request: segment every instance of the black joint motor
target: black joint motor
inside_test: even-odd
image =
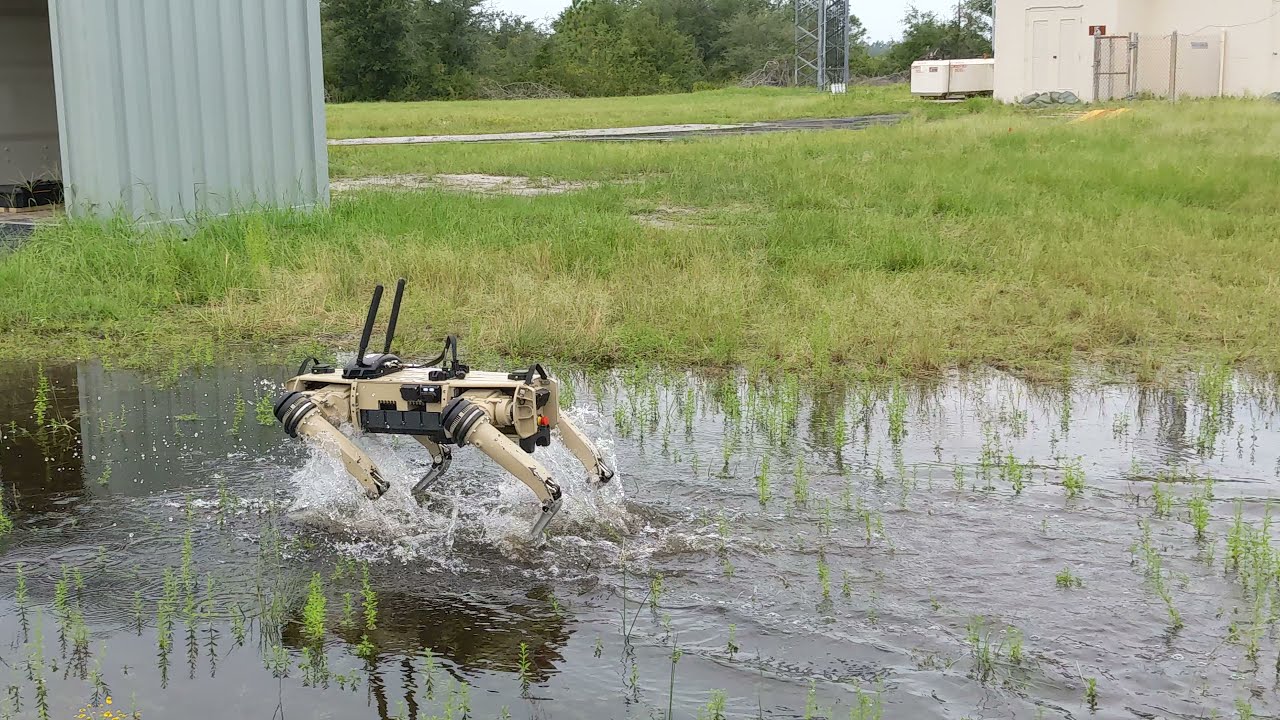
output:
[[[291,437],[297,438],[297,427],[306,416],[317,408],[308,395],[299,391],[292,391],[282,394],[276,402],[274,408],[275,417],[282,423],[287,434]]]

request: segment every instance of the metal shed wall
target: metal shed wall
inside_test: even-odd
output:
[[[177,219],[263,207],[305,207],[328,203],[328,178],[324,115],[319,0],[49,0],[63,175],[69,212],[75,215],[125,216],[140,220]]]

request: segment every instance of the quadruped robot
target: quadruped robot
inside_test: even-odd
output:
[[[448,336],[441,354],[425,364],[409,364],[390,352],[406,283],[402,277],[397,284],[381,354],[366,354],[383,293],[382,284],[375,287],[355,360],[341,369],[321,364],[313,358],[303,362],[274,405],[275,415],[291,437],[299,437],[339,459],[371,500],[381,497],[390,487],[370,457],[337,428],[346,423],[364,433],[400,434],[415,437],[430,453],[433,467],[414,485],[413,494],[419,497],[450,467],[453,446],[475,446],[531,489],[542,507],[530,533],[537,539],[562,506],[562,489],[533,454],[537,448],[551,445],[551,430],[558,430],[561,441],[583,465],[593,487],[608,483],[615,474],[589,440],[559,410],[559,383],[540,365],[509,373],[474,371],[458,361],[457,337]]]

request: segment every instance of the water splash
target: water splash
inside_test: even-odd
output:
[[[363,559],[408,561],[433,558],[447,566],[450,555],[495,550],[509,560],[528,562],[544,557],[546,549],[529,537],[529,531],[540,510],[530,490],[475,449],[456,449],[450,471],[438,481],[421,504],[409,492],[430,465],[427,451],[412,438],[372,434],[355,436],[347,427],[343,430],[367,452],[391,487],[379,500],[369,500],[337,459],[313,448],[305,464],[289,477],[296,493],[288,515],[296,523],[334,536],[334,549]],[[590,488],[583,468],[565,447],[558,443],[538,451],[537,456],[563,488],[565,501],[551,528],[548,546],[596,544],[625,534],[634,521],[624,495],[620,475],[604,487]],[[582,408],[574,413],[575,422],[594,440],[610,465],[616,463],[612,438],[604,433],[604,423],[599,413]]]

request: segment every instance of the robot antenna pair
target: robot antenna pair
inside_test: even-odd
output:
[[[593,486],[609,482],[614,474],[591,443],[559,410],[559,384],[539,365],[509,373],[474,371],[459,362],[456,337],[448,336],[442,354],[425,364],[409,364],[390,352],[406,283],[403,278],[398,281],[381,354],[366,354],[383,292],[382,284],[375,287],[355,361],[341,368],[322,365],[314,358],[304,361],[275,404],[275,415],[291,437],[300,437],[339,459],[372,500],[381,497],[390,486],[370,457],[337,428],[347,423],[362,432],[411,435],[429,451],[433,465],[412,490],[417,497],[442,476],[452,460],[451,446],[473,445],[534,491],[542,510],[531,531],[538,538],[562,505],[562,490],[532,452],[551,443],[551,430],[558,429],[561,441],[583,465]]]

